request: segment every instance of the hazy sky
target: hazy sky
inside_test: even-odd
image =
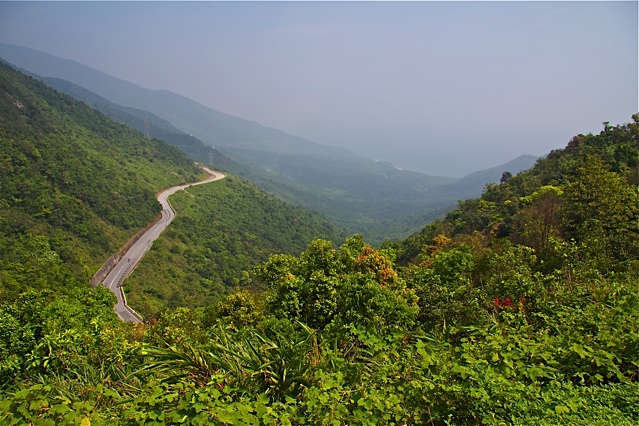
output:
[[[150,89],[165,89],[179,93],[212,108],[289,132],[319,143],[344,146],[365,156],[393,162],[397,167],[453,177],[497,165],[522,154],[543,155],[552,149],[563,148],[574,134],[601,131],[603,120],[615,124],[628,122],[638,108],[638,2],[148,2],[0,2],[0,42],[21,45],[77,61]]]

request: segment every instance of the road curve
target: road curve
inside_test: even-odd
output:
[[[118,316],[124,321],[139,323],[143,318],[127,305],[125,296],[122,286],[124,280],[131,272],[150,248],[154,240],[158,238],[159,236],[175,217],[175,212],[168,201],[168,197],[178,191],[191,186],[198,185],[222,179],[227,176],[223,173],[219,172],[203,167],[206,172],[210,174],[208,178],[198,182],[180,185],[168,188],[160,192],[156,197],[162,206],[161,219],[145,232],[130,248],[103,281],[102,284],[116,295],[117,302],[114,308]]]

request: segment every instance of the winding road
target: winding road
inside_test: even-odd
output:
[[[178,191],[191,186],[198,185],[222,179],[227,176],[223,173],[219,172],[203,167],[206,172],[210,174],[210,177],[201,181],[187,184],[180,185],[168,188],[160,192],[157,197],[162,207],[161,219],[145,232],[130,248],[122,257],[103,281],[102,284],[116,295],[117,302],[114,308],[121,320],[137,323],[141,322],[142,318],[132,308],[127,305],[126,298],[122,286],[123,282],[150,248],[154,240],[158,238],[159,236],[175,217],[175,212],[168,201],[168,197]]]

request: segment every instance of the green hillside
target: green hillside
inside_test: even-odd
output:
[[[552,151],[544,158],[539,159],[533,168],[511,177],[505,176],[501,184],[488,185],[481,198],[460,201],[457,209],[450,212],[441,220],[437,220],[399,245],[402,261],[416,258],[432,241],[433,237],[442,234],[450,237],[480,233],[489,238],[508,238],[514,243],[526,245],[534,249],[550,268],[555,267],[560,261],[554,251],[558,243],[575,242],[582,256],[590,255],[626,261],[639,258],[639,207],[636,202],[639,164],[637,124],[635,122],[622,126],[611,126],[604,122],[605,128],[599,135],[579,135],[574,137],[564,149]]]
[[[224,170],[233,169],[236,173],[245,170],[215,149],[206,145],[198,139],[181,131],[165,120],[147,111],[117,105],[90,91],[68,81],[56,78],[43,78],[33,74],[32,77],[40,79],[46,84],[55,89],[83,102],[114,120],[125,124],[151,138],[160,140],[178,148],[193,160],[200,163],[207,164],[213,159],[217,168]]]
[[[0,236],[0,297],[10,301],[26,290],[55,287],[59,290],[85,284],[102,263],[131,237],[157,217],[160,208],[154,196],[160,189],[179,183],[198,180],[203,174],[182,152],[157,140],[148,140],[139,133],[112,121],[84,104],[54,90],[2,64],[0,86],[2,91],[0,131],[2,136],[0,182],[2,188],[0,218],[3,232]],[[298,253],[315,237],[339,239],[339,231],[325,219],[302,208],[284,204],[249,185],[229,176],[224,182],[190,189],[173,196],[179,214],[167,237],[162,238],[131,280],[133,291],[132,298],[145,314],[154,314],[167,306],[201,306],[233,291],[240,282],[238,276],[274,252]],[[156,260],[166,268],[145,267]],[[172,249],[162,251],[167,243]],[[109,104],[96,99],[104,107]],[[152,307],[144,307],[150,299]]]
[[[10,300],[29,288],[43,288],[54,286],[60,289],[86,282],[99,266],[129,238],[155,218],[160,210],[154,194],[163,187],[199,179],[203,173],[178,150],[156,140],[146,140],[140,134],[110,120],[76,100],[58,93],[41,83],[0,64],[0,229],[0,297]]]

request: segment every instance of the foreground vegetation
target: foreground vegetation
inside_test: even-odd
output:
[[[464,201],[452,212],[404,242],[375,249],[360,236],[349,237],[337,247],[323,239],[314,239],[300,254],[275,254],[235,279],[260,292],[240,290],[209,306],[168,309],[147,324],[121,323],[113,312],[114,297],[107,289],[83,286],[46,232],[31,240],[33,229],[58,230],[54,223],[39,222],[38,210],[21,210],[36,192],[13,193],[3,201],[5,223],[18,216],[23,232],[3,231],[5,241],[26,239],[18,262],[4,252],[0,314],[0,424],[224,424],[229,425],[284,424],[438,424],[633,425],[639,423],[639,293],[636,278],[639,274],[639,127],[636,115],[632,124],[606,127],[599,135],[577,135],[565,149],[552,152],[529,172],[503,177],[501,184],[488,187],[481,199]],[[187,257],[203,255],[180,241],[190,221],[198,222],[190,197],[210,197],[201,186],[180,194],[184,221],[158,249]],[[250,193],[239,180],[229,180],[216,196],[230,198]],[[240,240],[227,239],[240,255],[258,239],[248,226]],[[12,180],[14,171],[3,175],[2,185],[17,184],[30,179]],[[4,108],[18,108],[14,100],[26,101],[5,89],[12,97]],[[78,251],[89,236],[77,232]],[[50,216],[56,215],[61,204],[53,203]],[[34,250],[44,238],[47,250]],[[23,137],[17,133],[2,140],[16,140]],[[290,229],[278,231],[295,240]],[[214,229],[202,239],[216,237]]]
[[[29,422],[113,424],[500,424],[635,424],[639,419],[636,407],[639,402],[637,378],[639,336],[636,281],[626,272],[606,277],[577,262],[551,274],[530,273],[536,262],[527,250],[506,245],[482,258],[462,247],[439,250],[430,264],[397,271],[387,253],[374,250],[357,237],[347,240],[337,251],[326,241],[318,240],[299,256],[274,256],[255,272],[272,290],[265,302],[242,291],[209,308],[167,310],[156,324],[133,326],[119,322],[112,311],[113,296],[102,288],[53,299],[46,293],[24,294],[18,302],[2,306],[4,400],[0,407],[5,423]],[[463,303],[443,294],[448,284],[452,293],[470,289],[480,259],[491,265],[491,277],[473,291],[475,298]]]

